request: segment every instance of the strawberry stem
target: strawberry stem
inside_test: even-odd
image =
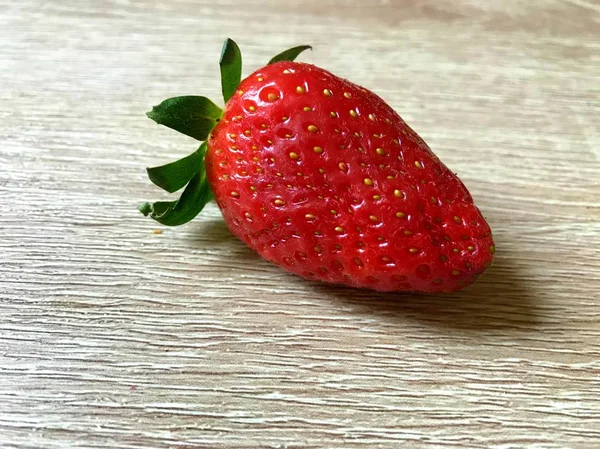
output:
[[[153,108],[146,115],[156,122],[203,142],[197,151],[177,161],[157,167],[147,168],[148,176],[154,184],[170,193],[175,192],[186,186],[179,199],[175,201],[163,201],[142,204],[138,208],[140,212],[167,226],[177,226],[192,220],[212,198],[212,193],[207,179],[205,166],[206,142],[211,132],[223,115],[223,111],[208,98],[201,96],[182,96],[168,99]],[[238,45],[228,37],[224,42],[219,63],[220,67],[222,92],[226,104],[239,87],[242,74],[242,57]],[[302,52],[313,47],[303,45],[286,50],[270,60],[269,64],[281,61],[293,61]]]

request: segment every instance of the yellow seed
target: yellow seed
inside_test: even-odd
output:
[[[232,191],[230,194],[232,197],[237,198],[240,196],[238,192],[236,191]]]
[[[306,92],[304,88],[300,86],[298,86],[297,85],[296,92],[300,94],[304,94]]]
[[[362,153],[366,152],[365,151],[362,147],[358,147],[357,150]]]
[[[286,121],[289,119],[287,116],[283,116],[281,120],[285,122]]]
[[[321,153],[323,152],[323,148],[318,146],[315,146],[313,149],[314,152],[317,153]]]
[[[409,252],[414,254],[415,253],[419,252],[420,251],[416,248],[411,248],[410,247]]]
[[[376,120],[374,115],[373,114],[369,114],[368,117],[371,121],[375,121]]]
[[[397,144],[398,145],[399,144],[399,140],[397,139],[393,139],[393,143]]]
[[[403,231],[403,234],[407,236],[409,236],[413,234],[411,231],[407,230]]]
[[[288,69],[284,69],[282,73],[286,74],[290,74],[291,73]]]
[[[401,191],[397,189],[395,190],[394,191],[394,196],[399,197],[399,198],[403,197],[403,195]]]
[[[359,115],[357,113],[356,111],[352,109],[353,110],[349,110],[351,111],[349,112],[352,117],[355,118]]]
[[[362,136],[361,135],[359,132],[355,132],[354,135],[354,136],[358,138]]]
[[[386,240],[385,239],[385,238],[381,236],[379,236],[378,235],[377,240],[381,242]]]
[[[474,247],[473,246],[468,246],[467,248],[469,251],[473,251],[474,249]]]
[[[322,252],[322,248],[318,245],[317,244],[314,248],[315,252],[320,253]]]
[[[325,173],[325,170],[321,168],[320,169],[319,167],[318,172],[321,174]]]
[[[348,171],[348,167],[346,163],[342,162],[341,161],[338,165],[338,166],[342,171],[346,172]]]
[[[376,133],[374,133],[373,136],[375,138],[381,138],[381,135]]]
[[[350,93],[346,92],[343,93],[344,97],[348,99],[351,98],[351,97]]]
[[[155,229],[151,232],[154,234],[159,235],[157,234],[162,234],[163,232],[164,231],[159,229]]]
[[[262,171],[262,168],[258,167],[260,168],[256,168],[256,172],[258,173],[262,173],[263,169]]]
[[[392,175],[388,175],[386,178],[391,180],[392,179],[395,177]]]
[[[245,215],[246,218],[250,219],[252,218],[250,213],[246,212]]]
[[[267,97],[269,101],[274,101],[278,99],[278,96],[274,93],[270,92],[272,93],[269,93]]]
[[[373,181],[369,178],[365,178],[363,181],[365,185],[370,186],[374,185],[373,184]]]
[[[454,248],[453,251],[454,253],[458,253],[459,251],[459,249],[458,248]]]
[[[245,91],[239,90],[238,91],[238,96],[242,96],[244,92]]]
[[[253,112],[257,110],[256,109],[254,106],[250,106],[248,107],[249,111]]]
[[[307,214],[306,213],[305,218],[311,220],[315,218],[315,215],[313,214]]]
[[[382,156],[385,155],[385,151],[381,148],[377,148],[376,151],[377,154]]]
[[[329,97],[330,95],[331,97],[332,93],[329,89],[324,89],[323,92],[324,95]]]
[[[256,191],[257,190],[255,186],[252,186],[250,187],[251,191]]]
[[[331,117],[335,118],[337,117],[337,113],[332,111],[331,110],[330,115]]]
[[[385,262],[389,262],[391,260],[390,258],[386,256],[382,256],[381,260]]]
[[[461,273],[460,271],[455,269],[456,270],[452,270],[451,273],[452,275],[456,276],[460,274]]]
[[[374,222],[375,222],[379,221],[377,216],[374,215],[370,215],[369,219]]]
[[[491,254],[494,254],[495,252],[495,247],[494,245],[490,245],[489,250]]]
[[[335,226],[335,231],[340,233],[343,232],[343,228],[341,226],[337,226],[336,228]]]
[[[332,209],[330,211],[331,214],[335,214],[338,212],[336,210]]]
[[[278,172],[275,174],[279,177],[282,177],[282,173]]]
[[[420,168],[418,169],[422,169],[423,167],[421,163],[422,162],[416,161],[414,163],[415,167]]]
[[[307,128],[308,131],[312,133],[314,133],[318,131],[318,127],[314,125],[309,125]]]
[[[278,206],[281,206],[285,204],[285,202],[284,201],[280,199],[276,199],[275,201],[274,199],[274,204]]]
[[[285,134],[285,138],[289,138],[287,139],[294,137],[292,135],[288,133],[289,134]]]
[[[462,221],[458,216],[454,216],[453,219],[455,222],[459,224],[463,222]]]
[[[391,122],[392,121],[388,118],[385,119],[385,120],[387,124],[390,124]]]
[[[263,78],[262,77],[258,77],[257,80],[258,82],[262,82],[263,80]]]
[[[312,108],[308,106],[306,106],[302,109],[306,112],[308,112],[312,111]]]
[[[267,129],[268,128],[266,124],[262,124],[261,127],[263,129]]]
[[[380,200],[381,198],[381,196],[379,195],[373,195],[373,200]]]
[[[249,136],[251,135],[251,131],[249,130],[245,130],[244,133],[244,135]]]
[[[318,231],[314,231],[314,235],[318,235],[317,236],[322,234]]]

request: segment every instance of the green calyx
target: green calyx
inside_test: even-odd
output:
[[[222,117],[224,111],[205,96],[182,96],[167,99],[147,113],[148,117],[160,124],[200,141],[204,141],[196,151],[183,158],[168,164],[147,169],[148,176],[153,183],[171,194],[186,187],[177,201],[163,201],[142,204],[138,208],[145,216],[149,216],[163,225],[174,226],[186,223],[196,217],[213,197],[206,175],[205,160],[208,137]],[[224,102],[227,103],[236,91],[241,81],[242,73],[242,57],[238,45],[228,37],[224,43],[220,60],[221,83]],[[298,46],[285,51],[272,58],[268,64],[272,64],[281,61],[293,61],[302,51],[313,48],[309,46]]]

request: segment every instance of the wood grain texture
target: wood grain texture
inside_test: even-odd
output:
[[[600,448],[600,4],[595,0],[436,0],[374,1],[310,0],[301,2],[172,0],[0,1],[0,447],[5,448],[536,448]],[[231,236],[213,205],[192,224],[153,235],[156,225],[135,211],[139,201],[157,198],[157,190],[147,181],[142,167],[167,161],[195,149],[194,141],[152,124],[143,113],[165,97],[183,94],[219,95],[217,57],[223,37],[234,37],[244,50],[247,75],[281,49],[308,42],[316,49],[302,57],[372,89],[388,100],[465,182],[493,228],[498,248],[496,263],[478,283],[463,293],[442,297],[378,294],[309,283],[264,262]]]

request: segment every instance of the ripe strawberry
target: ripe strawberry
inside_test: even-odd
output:
[[[203,115],[212,121],[207,126],[208,143],[195,153],[200,160],[182,179],[194,176],[179,202],[191,209],[201,203],[184,221],[192,218],[209,198],[211,189],[230,230],[264,258],[306,278],[384,291],[445,292],[459,290],[474,281],[493,260],[494,246],[490,229],[462,182],[434,155],[422,139],[377,95],[315,66],[292,61],[305,47],[298,47],[280,55],[270,64],[254,73],[239,84],[241,65],[237,47],[232,41],[226,41],[221,65],[226,105],[222,116],[216,110]],[[190,129],[199,128],[184,107],[165,108],[162,104],[151,113],[156,120],[191,135]],[[160,220],[177,208],[177,203],[156,203],[142,206],[142,211]],[[149,170],[151,177],[166,173],[166,166]],[[173,126],[176,115],[189,117]],[[191,188],[194,178],[199,178],[198,186]],[[232,76],[226,67],[235,67]],[[200,163],[206,150],[205,165]]]

